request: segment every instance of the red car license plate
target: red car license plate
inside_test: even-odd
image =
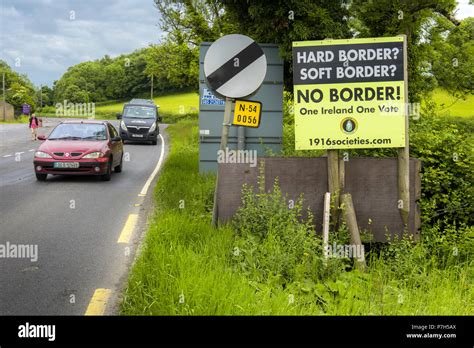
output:
[[[54,162],[53,167],[54,168],[79,168],[79,162]]]

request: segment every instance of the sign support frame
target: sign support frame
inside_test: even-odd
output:
[[[335,149],[331,150],[327,150],[327,159],[328,181],[328,191],[333,199],[333,205],[331,208],[331,219],[335,227],[338,220],[338,210],[340,205],[339,202],[340,189],[339,185],[340,181],[339,170],[339,150]]]
[[[223,122],[222,128],[220,148],[221,151],[225,151],[227,147],[228,141],[229,131],[231,124],[231,111],[234,98],[226,97]],[[218,183],[219,179],[219,175],[217,170],[216,177],[216,182],[214,194],[212,220],[212,225],[216,228],[218,223],[217,218],[218,214],[217,203]]]
[[[398,204],[401,217],[406,229],[407,228],[410,211],[409,172],[409,130],[408,97],[408,71],[407,42],[407,36],[403,34],[398,36],[403,37],[403,51],[404,73],[404,85],[405,103],[404,107],[405,125],[405,147],[399,148],[397,149],[398,155],[398,193],[399,199]]]

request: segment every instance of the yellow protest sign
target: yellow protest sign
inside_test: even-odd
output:
[[[233,125],[243,126],[250,127],[258,128],[260,124],[262,106],[261,108],[261,102],[255,101],[240,100],[236,100],[235,103]]]
[[[406,99],[405,92],[406,76],[403,47],[403,37],[378,38],[293,42],[293,67],[295,130],[295,148],[300,150],[311,149],[333,149],[399,147],[405,147],[405,107]]]

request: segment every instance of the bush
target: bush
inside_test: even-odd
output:
[[[433,116],[425,116],[412,123],[410,134],[411,157],[419,158],[422,162],[422,195],[420,203],[422,214],[422,220],[424,227],[437,225],[441,231],[463,231],[469,226],[473,226],[473,190],[472,186],[474,162],[472,156],[473,139],[472,134],[474,124],[473,119],[461,119]],[[450,227],[459,227],[454,230]]]
[[[472,149],[474,145],[474,118],[467,118],[438,116],[436,109],[428,105],[419,118],[410,120],[410,156],[422,160],[422,195],[419,202],[421,210],[422,226],[422,235],[432,236],[435,231],[440,236],[447,233],[451,234],[450,238],[458,241],[466,236],[474,221],[473,186],[474,178],[473,173],[474,163],[472,155]],[[294,151],[294,127],[293,100],[291,94],[285,93],[284,103],[283,148],[283,156],[287,157],[300,156],[312,157],[324,155],[324,151]],[[389,148],[375,149],[344,150],[351,157],[397,157],[396,149]]]
[[[277,181],[274,182],[273,192],[265,193],[260,182],[259,194],[255,194],[252,188],[244,185],[243,192],[242,205],[236,214],[232,224],[236,234],[234,260],[238,269],[252,280],[261,283],[268,283],[285,288],[290,283],[295,282],[305,287],[333,274],[335,269],[340,269],[342,263],[335,260],[330,260],[325,267],[324,263],[322,241],[315,233],[311,210],[306,212],[307,216],[303,218],[303,197],[299,199],[292,208],[288,208],[288,200],[282,194]]]

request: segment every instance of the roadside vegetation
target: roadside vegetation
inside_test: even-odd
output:
[[[159,111],[160,115],[164,118],[163,123],[174,123],[177,119],[187,117],[192,114],[197,115],[198,111],[198,105],[199,95],[195,92],[186,92],[182,93],[175,93],[158,96],[153,99],[156,104],[160,106]],[[124,103],[130,101],[126,100],[127,101],[118,102],[111,104],[100,105],[96,106],[96,118],[103,118],[101,117],[116,119],[116,113],[122,113]]]
[[[201,0],[192,2],[155,0],[162,32],[167,33],[159,44],[115,57],[106,56],[70,67],[52,87],[35,87],[28,78],[13,71],[6,62],[0,61],[0,73],[6,73],[6,100],[18,110],[24,102],[41,116],[55,116],[55,104],[66,101],[77,104],[95,102],[97,118],[114,119],[127,100],[149,95],[152,77],[154,82],[154,94],[170,136],[171,148],[154,191],[155,211],[141,251],[129,276],[120,311],[125,315],[474,315],[473,145],[474,123],[473,109],[474,21],[471,17],[460,21],[455,18],[456,1],[353,0],[346,6],[340,1],[313,2],[304,0],[269,2],[256,2]],[[258,42],[270,42],[279,45],[285,69],[284,78],[285,90],[292,91],[292,41],[393,36],[407,34],[410,102],[422,102],[421,116],[410,120],[410,154],[422,161],[421,240],[415,244],[409,237],[380,245],[364,239],[368,267],[365,273],[359,272],[349,258],[323,258],[322,242],[315,228],[320,217],[303,218],[304,200],[289,210],[276,181],[272,192],[254,191],[245,187],[241,208],[231,223],[215,228],[210,226],[215,176],[198,172],[199,133],[197,117],[199,72],[199,44],[234,32],[248,35]],[[294,151],[294,121],[291,109],[291,94],[284,94],[283,156],[321,156],[322,151]],[[348,151],[350,156],[395,156],[395,149]],[[349,240],[347,229],[343,226],[331,234],[330,243],[347,244]],[[23,116],[18,122],[28,121]]]
[[[462,121],[435,116],[421,116],[417,123],[412,121],[412,154],[424,161],[422,208],[422,239],[417,244],[408,239],[392,241],[386,245],[366,243],[368,270],[365,274],[355,269],[350,259],[332,257],[324,263],[320,236],[314,232],[313,220],[301,220],[304,201],[289,210],[276,182],[273,192],[254,194],[245,189],[243,204],[233,222],[215,229],[210,224],[215,176],[198,174],[198,128],[196,119],[182,120],[168,128],[171,139],[171,150],[154,192],[156,210],[142,250],[131,272],[121,307],[121,314],[129,315],[474,315],[474,231],[472,227],[472,159],[471,155],[473,118]],[[349,243],[347,230],[343,227],[332,235],[329,243]],[[452,150],[458,151],[459,159],[453,162]],[[386,155],[382,152],[372,155]]]
[[[159,111],[160,114],[163,118],[163,123],[174,123],[179,119],[197,115],[198,111],[198,103],[199,95],[195,92],[189,92],[185,91],[161,95],[153,98],[155,103],[160,106]],[[124,104],[131,99],[126,100],[118,101],[109,101],[96,104],[95,109],[95,118],[101,119],[116,120],[116,113],[122,113]],[[45,107],[38,115],[49,117],[56,117],[54,105],[49,107]],[[140,97],[147,99],[150,97],[144,96]],[[67,118],[72,116],[63,116]],[[87,118],[87,116],[83,116],[82,117]]]
[[[20,115],[22,116],[17,117],[12,120],[8,120],[4,121],[5,120],[0,120],[0,123],[7,124],[13,124],[24,123],[28,123],[29,121],[29,117],[25,115]]]
[[[215,176],[198,173],[198,124],[195,118],[184,119],[170,126],[171,150],[155,189],[156,209],[141,252],[131,272],[121,306],[123,315],[474,315],[474,298],[473,159],[472,155],[474,122],[472,112],[473,18],[457,21],[452,14],[457,5],[454,0],[438,2],[380,0],[375,2],[355,0],[347,7],[336,1],[322,4],[294,1],[291,9],[285,1],[278,6],[227,0],[218,3],[205,0],[191,4],[155,1],[162,17],[162,27],[169,41],[194,47],[196,43],[215,40],[222,35],[236,32],[248,35],[258,42],[278,43],[285,66],[285,90],[292,91],[291,42],[298,40],[315,40],[328,38],[371,37],[408,35],[409,102],[422,102],[421,115],[410,119],[410,154],[422,161],[421,238],[416,244],[407,237],[379,245],[365,238],[367,270],[364,274],[355,268],[352,259],[340,258],[323,259],[322,241],[314,229],[322,217],[302,219],[304,200],[292,209],[288,208],[276,182],[272,193],[245,189],[241,208],[231,223],[213,229],[210,224]],[[319,151],[295,151],[291,94],[284,94],[283,156],[321,156]],[[395,149],[349,150],[349,156],[395,156]],[[349,240],[347,229],[343,226],[330,234],[330,243],[347,244]],[[300,9],[293,22],[288,15],[294,7]]]

